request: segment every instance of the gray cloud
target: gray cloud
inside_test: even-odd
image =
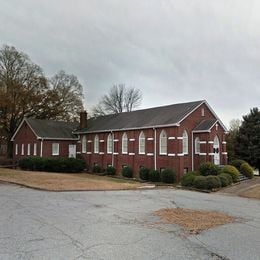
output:
[[[259,74],[260,60],[260,30],[259,1],[227,0],[214,1],[202,0],[166,0],[162,1],[148,0],[138,1],[134,0],[128,1],[113,0],[101,1],[90,1],[78,0],[72,1],[58,0],[54,1],[12,0],[8,1],[0,0],[0,44],[10,44],[27,53],[33,61],[41,66],[49,77],[58,70],[63,69],[78,76],[84,87],[87,107],[94,105],[103,94],[115,83],[124,83],[141,89],[143,93],[143,102],[142,107],[148,107],[192,100],[206,99],[226,124],[233,118],[239,118],[244,114],[248,113],[250,108],[259,106],[260,94],[260,78]]]

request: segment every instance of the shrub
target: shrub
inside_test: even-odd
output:
[[[31,157],[26,157],[28,158],[24,158],[19,161],[19,165],[21,168],[26,170],[41,171],[72,173],[79,172],[83,171],[85,167],[85,163],[83,160],[72,158],[59,158],[57,159],[51,158]]]
[[[228,185],[232,184],[233,180],[231,175],[223,172],[223,173],[220,174],[219,177],[222,176],[224,176],[227,180]]]
[[[108,175],[115,175],[116,173],[116,168],[112,166],[108,166],[105,171],[105,174]]]
[[[131,167],[127,166],[125,166],[124,168],[123,166],[122,173],[122,174],[124,177],[131,178],[133,177],[133,171]]]
[[[223,173],[218,176],[221,182],[221,186],[224,187],[228,186],[230,184],[229,181],[228,177],[226,177],[230,175],[228,175]]]
[[[150,170],[149,173],[149,180],[153,182],[159,182],[160,180],[160,175],[159,171],[155,170]]]
[[[45,171],[46,169],[45,164],[47,160],[46,158],[38,157],[34,157],[33,160],[34,161],[33,168],[32,170],[37,171]]]
[[[236,167],[235,167],[231,165],[225,165],[222,170],[223,172],[228,174],[231,175],[233,183],[234,182],[238,182],[239,180],[239,172]]]
[[[148,180],[149,178],[149,169],[145,167],[141,167],[139,173],[140,179],[144,180]]]
[[[184,186],[193,186],[193,183],[196,175],[195,175],[191,173],[188,173],[184,175],[181,179],[181,185]]]
[[[205,162],[200,165],[199,170],[200,174],[204,176],[213,175],[217,175],[219,174],[221,170],[219,166],[216,165],[211,162]]]
[[[72,158],[63,158],[61,161],[63,165],[63,173],[65,169],[66,171],[64,172],[69,172],[74,173],[81,172],[85,169],[86,165],[84,160],[80,159]]]
[[[97,165],[94,165],[92,169],[92,172],[95,173],[101,173],[102,171],[102,170],[101,166]]]
[[[219,177],[220,176],[216,176],[211,175],[207,176],[206,175],[207,189],[212,190],[210,189],[220,188],[221,186],[221,181]]]
[[[230,166],[231,165],[235,167],[239,170],[240,170],[241,165],[246,162],[246,161],[239,159],[235,159],[237,160],[233,160],[230,162]]]
[[[198,189],[207,189],[207,181],[205,176],[195,176],[193,183],[194,187]]]
[[[253,179],[254,174],[253,169],[247,162],[243,162],[245,163],[241,164],[240,168],[240,172],[245,176],[251,179],[252,177]]]
[[[31,157],[25,157],[27,158],[20,159],[18,163],[19,167],[24,170],[32,170],[33,168],[33,161]]]
[[[166,169],[162,171],[161,174],[161,181],[165,183],[174,183],[176,179],[176,172],[172,169]]]

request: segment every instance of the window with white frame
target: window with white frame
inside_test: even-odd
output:
[[[142,131],[139,136],[139,154],[145,154],[145,135]]]
[[[24,155],[24,144],[22,144],[21,147],[21,155]]]
[[[82,139],[82,153],[86,153],[87,151],[87,140],[86,136],[83,136]]]
[[[31,145],[29,144],[27,144],[27,155],[30,155],[30,151]]]
[[[18,155],[18,144],[16,144],[15,147],[15,154]]]
[[[195,154],[199,154],[200,152],[200,141],[199,137],[196,137],[195,140]]]
[[[183,143],[183,154],[188,154],[188,135],[186,130],[184,130],[183,135],[183,141],[182,139]]]
[[[205,109],[203,107],[201,110],[201,116],[204,117],[205,115]]]
[[[160,150],[159,148],[160,155],[166,155],[167,153],[167,136],[165,131],[163,129],[160,134],[159,145]]]
[[[33,155],[36,156],[37,154],[37,143],[34,143],[33,150]]]
[[[122,137],[122,154],[127,154],[128,152],[128,138],[126,133],[124,133]]]
[[[59,155],[59,143],[52,143],[52,155]]]
[[[99,153],[99,138],[97,134],[94,139],[94,153]]]
[[[110,154],[113,152],[113,141],[112,134],[110,133],[107,138],[107,153]]]

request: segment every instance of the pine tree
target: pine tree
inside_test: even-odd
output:
[[[243,116],[243,120],[238,133],[235,144],[235,152],[241,160],[242,159],[243,159],[250,163],[253,166],[259,169],[260,169],[260,112],[257,108],[253,108],[248,115]]]

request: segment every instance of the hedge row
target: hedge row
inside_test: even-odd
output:
[[[19,167],[24,170],[41,171],[56,172],[73,173],[82,172],[85,168],[85,161],[80,159],[70,158],[52,158],[32,157],[27,157],[20,160],[19,161]]]
[[[140,179],[148,181],[156,182],[173,183],[176,181],[176,172],[172,169],[166,169],[161,172],[161,173],[157,170],[149,169],[145,167],[141,167],[139,173]]]
[[[170,169],[166,169],[160,173],[158,170],[149,169],[145,167],[141,167],[139,173],[140,179],[155,182],[174,183],[176,180],[176,173],[174,170]],[[95,173],[104,173],[104,175],[115,175],[116,173],[116,168],[112,166],[108,166],[106,169],[102,169],[99,165],[95,165],[94,167],[93,165],[92,172]],[[121,174],[125,177],[130,178],[134,177],[133,176],[133,169],[128,166],[123,167]]]

